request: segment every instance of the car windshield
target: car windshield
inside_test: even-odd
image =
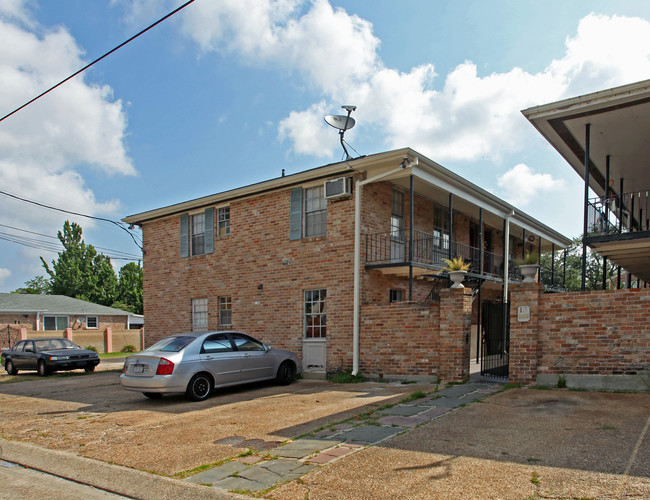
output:
[[[197,338],[196,337],[190,336],[177,336],[164,339],[156,343],[152,346],[146,350],[152,351],[175,352],[179,352]]]
[[[79,349],[79,346],[68,340],[63,338],[58,339],[47,339],[37,340],[34,342],[36,350],[39,351],[55,349]]]

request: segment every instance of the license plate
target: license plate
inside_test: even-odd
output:
[[[133,366],[133,373],[144,373],[146,366],[147,365],[141,364],[136,364],[134,365]]]

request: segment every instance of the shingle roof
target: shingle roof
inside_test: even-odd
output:
[[[126,311],[104,306],[69,297],[60,295],[48,295],[5,293],[0,293],[0,313],[22,313],[43,312],[63,314],[98,315],[131,315]]]

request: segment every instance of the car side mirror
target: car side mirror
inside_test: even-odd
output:
[[[269,345],[265,344],[263,344],[264,350],[267,352],[271,350],[271,347]]]

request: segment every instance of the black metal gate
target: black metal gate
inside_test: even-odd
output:
[[[19,340],[20,340],[20,328],[13,327],[9,325],[0,328],[0,348],[3,349],[9,348]]]
[[[497,302],[484,302],[482,305],[481,330],[482,328],[481,359],[481,375],[491,377],[507,378],[509,373],[509,360],[510,310],[509,303]]]

